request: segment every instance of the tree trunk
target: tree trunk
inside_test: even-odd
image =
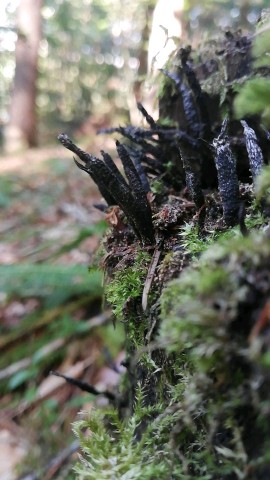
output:
[[[148,73],[152,71],[156,74],[159,69],[163,67],[168,60],[171,54],[176,48],[179,42],[182,32],[181,17],[184,7],[184,2],[177,0],[171,0],[171,2],[167,2],[166,0],[158,0],[154,10],[151,31],[149,38],[148,53]]]
[[[14,82],[11,98],[10,115],[10,120],[6,128],[5,135],[5,149],[8,151],[14,151],[19,149],[37,145],[37,127],[36,102],[38,67],[38,52],[41,35],[41,14],[42,0],[21,0],[17,12],[17,32],[18,36],[15,53],[16,63]]]
[[[136,96],[136,100],[142,102],[148,112],[156,118],[158,115],[158,107],[157,92],[158,86],[155,80],[158,74],[160,68],[164,67],[173,51],[175,51],[180,40],[183,36],[182,25],[182,17],[184,6],[183,1],[175,0],[168,2],[165,0],[158,0],[153,11],[152,16],[151,30],[148,35],[148,47],[145,59],[143,72],[138,72],[139,74],[143,73],[146,78],[144,82],[139,82],[140,88]]]

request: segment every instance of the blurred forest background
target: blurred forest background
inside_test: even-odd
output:
[[[10,480],[19,477],[28,479],[73,478],[71,456],[78,448],[70,426],[80,409],[89,409],[94,397],[77,391],[61,379],[48,375],[53,369],[95,385],[102,390],[117,384],[123,356],[121,326],[113,327],[109,310],[102,311],[102,274],[98,267],[102,253],[97,247],[106,228],[104,216],[92,206],[100,200],[97,190],[82,173],[73,166],[71,155],[57,144],[57,135],[63,131],[78,139],[81,145],[94,154],[102,148],[113,153],[114,141],[104,135],[95,136],[99,128],[140,121],[136,109],[136,101],[142,99],[150,109],[155,107],[150,88],[157,81],[153,71],[160,65],[159,53],[170,44],[196,44],[229,28],[253,32],[262,8],[269,6],[269,0],[208,0],[201,2],[194,0],[139,0],[131,3],[120,0],[1,0],[0,7],[0,227],[0,347],[2,354],[0,360],[0,479]],[[168,25],[173,18],[175,29],[171,32]]]
[[[26,143],[43,145],[55,140],[56,133],[63,128],[70,131],[81,128],[82,133],[87,132],[87,123],[95,127],[101,124],[111,122],[111,118],[123,120],[128,120],[130,110],[133,106],[131,93],[134,88],[135,78],[137,83],[143,81],[147,73],[147,51],[155,0],[131,2],[103,0],[85,0],[79,3],[71,0],[2,0],[0,8],[0,48],[1,54],[0,77],[0,121],[2,146],[4,139],[4,127],[19,126],[27,132]],[[241,28],[251,30],[258,19],[261,9],[268,4],[267,0],[221,0],[217,1],[209,0],[202,3],[195,0],[171,0],[171,4],[181,25],[181,42],[195,44],[225,28]],[[26,118],[20,111],[26,108],[21,94],[22,84],[27,78],[27,96],[36,97],[36,120],[30,106],[27,111],[34,119]],[[159,1],[164,10],[157,22],[167,20],[169,7],[168,2]],[[7,137],[7,150],[14,150],[17,146],[11,133],[11,138]],[[30,45],[25,43],[25,34],[30,36]],[[18,70],[15,75],[16,61]]]

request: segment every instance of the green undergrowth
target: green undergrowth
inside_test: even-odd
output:
[[[12,179],[8,177],[6,178],[5,176],[1,176],[0,179],[0,208],[8,208],[12,202],[14,195],[18,193],[16,186],[16,182],[17,178]]]
[[[35,153],[35,162],[28,168],[23,162],[0,176],[0,190],[1,256],[4,264],[0,265],[0,407],[7,418],[16,419],[22,430],[27,453],[21,466],[21,473],[38,478],[45,478],[53,462],[58,456],[74,439],[69,425],[79,408],[93,400],[92,396],[82,397],[76,388],[66,397],[67,386],[54,390],[54,378],[48,374],[52,369],[67,372],[72,366],[86,361],[89,355],[94,358],[93,368],[99,368],[107,362],[102,349],[105,344],[114,358],[122,347],[123,337],[118,326],[117,333],[109,323],[107,312],[99,317],[103,293],[103,274],[93,267],[89,273],[86,265],[73,265],[81,255],[92,257],[92,247],[107,228],[107,223],[103,220],[96,222],[96,217],[89,208],[89,195],[96,192],[87,184],[83,187],[80,174],[65,158],[49,158],[50,152],[48,148],[48,159],[42,159],[44,153],[37,149]],[[73,468],[68,464],[56,478],[74,478],[74,473],[65,474]],[[4,170],[8,160],[12,164],[12,159],[3,158]],[[100,319],[101,326],[97,328]]]
[[[48,466],[57,461],[57,453],[63,449],[63,442],[67,445],[71,445],[74,439],[71,432],[67,409],[68,405],[63,406],[59,412],[58,402],[53,399],[46,399],[38,410],[31,413],[31,419],[23,418],[20,425],[27,431],[27,435],[25,441],[31,441],[32,448],[28,452],[21,463],[16,467],[17,478],[28,478],[32,477],[38,479],[46,478],[48,470]],[[74,479],[74,474],[72,470],[73,465],[70,463],[60,471],[56,477],[60,480]]]
[[[101,302],[103,292],[101,271],[93,270],[89,273],[85,266],[75,265],[27,264],[0,265],[0,290],[3,304],[9,305],[17,301],[27,304],[28,300],[34,299],[37,303],[33,312],[23,316],[18,325],[14,326],[3,325],[0,332],[0,347],[3,354],[0,360],[0,392],[4,392],[17,389],[31,380],[38,378],[51,365],[61,362],[65,357],[68,345],[72,338],[85,335],[91,327],[89,323],[76,319],[76,312],[92,304]],[[54,347],[54,343],[61,340],[61,345]]]
[[[0,291],[2,296],[18,298],[31,298],[35,297],[42,298],[47,306],[53,307],[65,302],[68,298],[73,297],[86,295],[101,296],[102,292],[102,275],[100,271],[96,270],[89,273],[86,267],[81,265],[39,264],[25,264],[4,265],[0,265]]]

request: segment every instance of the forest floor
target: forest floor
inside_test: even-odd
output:
[[[100,202],[100,196],[91,180],[73,164],[71,155],[61,147],[55,146],[41,149],[33,149],[17,155],[2,156],[0,162],[0,346],[1,354],[0,363],[0,480],[12,480],[18,478],[34,479],[73,478],[71,469],[76,457],[78,445],[70,424],[77,418],[79,410],[89,410],[94,397],[68,384],[61,378],[49,374],[54,370],[95,385],[102,390],[113,387],[118,381],[119,376],[113,369],[113,363],[119,361],[122,338],[113,328],[109,310],[101,313],[102,295],[102,276],[97,267],[96,253],[101,236],[106,228],[104,215],[93,207],[93,203]],[[102,141],[100,137],[90,151],[97,154]],[[106,140],[108,150],[112,147],[110,140]]]

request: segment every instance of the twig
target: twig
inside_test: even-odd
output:
[[[80,445],[79,440],[75,440],[72,444],[68,446],[63,450],[56,455],[51,461],[49,465],[48,469],[46,473],[44,473],[43,480],[51,480],[55,475],[62,467],[66,462],[70,456],[78,450]]]
[[[77,386],[80,390],[85,391],[91,394],[96,395],[103,395],[110,400],[115,400],[115,396],[113,393],[106,390],[102,391],[98,391],[94,386],[85,382],[80,381],[73,378],[60,373],[60,372],[55,371],[51,371],[50,373],[55,376],[62,378],[68,383],[72,385]]]
[[[25,475],[21,476],[16,480],[42,480],[50,480],[55,477],[55,476],[59,471],[71,455],[78,450],[80,445],[79,440],[75,440],[72,444],[68,446],[56,455],[49,463],[48,467],[43,469],[41,473],[29,472]]]
[[[161,243],[160,241],[154,251],[150,265],[148,271],[146,279],[144,286],[142,297],[142,308],[144,312],[146,311],[148,302],[148,296],[153,280],[155,272],[161,253]]]

